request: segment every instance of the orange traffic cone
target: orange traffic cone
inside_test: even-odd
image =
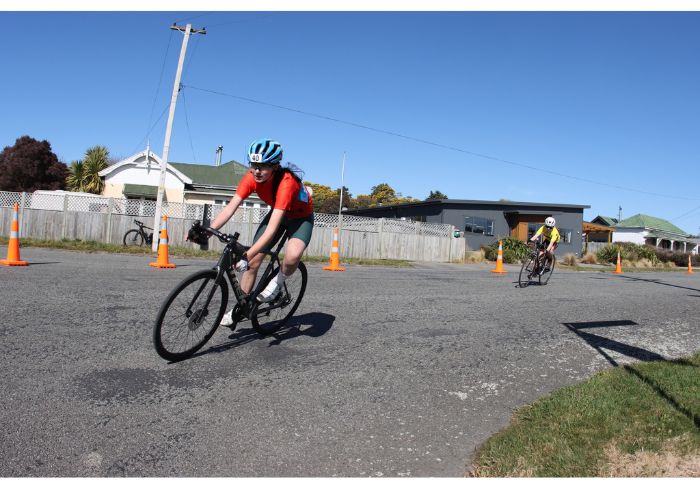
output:
[[[330,258],[330,265],[322,269],[332,271],[345,271],[346,268],[340,267],[340,262],[338,248],[338,237],[339,231],[337,227],[334,230]]]
[[[617,274],[623,274],[623,272],[621,266],[621,261],[620,252],[618,251],[617,261],[616,270],[612,273]]]
[[[149,266],[161,268],[175,268],[176,265],[168,262],[168,244],[167,221],[167,216],[162,216],[162,221],[159,239],[158,252],[157,261],[149,263]]]
[[[693,274],[691,259],[691,255],[689,253],[688,262],[688,274]]]
[[[493,273],[506,273],[506,272],[503,267],[503,258],[502,241],[499,241],[498,256],[497,254],[496,268],[490,271]]]
[[[0,264],[10,266],[27,266],[29,262],[20,260],[19,226],[19,221],[18,216],[19,204],[15,203],[13,211],[13,218],[11,224],[10,237],[8,245],[7,259],[0,260]]]

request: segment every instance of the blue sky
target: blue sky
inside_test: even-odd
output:
[[[147,139],[160,155],[182,34],[168,28],[174,22],[207,28],[207,34],[191,36],[171,142],[170,161],[214,164],[216,146],[224,145],[223,160],[242,160],[248,142],[263,136],[282,141],[286,158],[305,170],[305,180],[339,188],[342,153],[347,152],[345,184],[354,195],[369,193],[372,186],[386,182],[403,195],[424,199],[431,190],[439,190],[455,199],[534,201],[591,205],[583,217],[616,216],[621,205],[623,218],[642,213],[668,219],[689,233],[700,232],[700,194],[697,190],[700,149],[700,65],[696,54],[700,43],[700,12],[5,12],[0,12],[6,43],[3,49],[3,74],[0,78],[0,145],[5,148],[24,134],[49,141],[62,162],[80,159],[88,147],[105,144],[113,157],[126,157],[145,148]]]

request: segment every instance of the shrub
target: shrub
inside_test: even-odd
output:
[[[581,258],[581,262],[587,264],[597,264],[598,262],[597,258],[595,253],[589,252],[588,252]]]
[[[573,253],[568,253],[563,256],[561,263],[564,265],[569,266],[575,266],[577,261],[576,262],[576,257]]]
[[[526,243],[518,239],[510,237],[501,238],[503,249],[503,263],[513,263],[520,262],[529,256],[530,250]],[[482,248],[485,254],[486,259],[493,261],[497,260],[498,248],[498,240],[488,246]]]
[[[620,242],[603,247],[595,254],[599,262],[608,263],[616,263],[618,251],[622,260],[626,260],[632,262],[642,259],[646,259],[655,264],[659,261],[657,254],[656,249],[650,246],[636,244],[628,242]]]

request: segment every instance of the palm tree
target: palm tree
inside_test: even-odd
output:
[[[109,150],[104,146],[96,146],[87,150],[83,162],[83,170],[84,172],[82,185],[83,191],[91,193],[100,194],[104,188],[104,181],[99,175],[100,171],[108,167],[108,162]]]
[[[73,161],[69,168],[69,174],[66,180],[66,186],[69,191],[78,192],[83,192],[83,182],[85,174],[84,170],[84,166],[82,161]]]

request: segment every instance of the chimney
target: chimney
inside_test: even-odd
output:
[[[223,150],[223,146],[221,145],[219,145],[216,150],[216,159],[215,166],[220,166],[221,162],[221,158]]]

